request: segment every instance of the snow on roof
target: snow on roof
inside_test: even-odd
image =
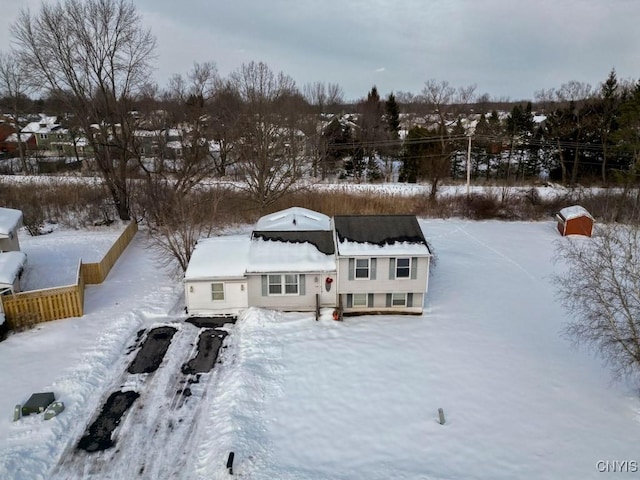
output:
[[[257,238],[251,241],[247,272],[252,273],[281,272],[318,272],[335,271],[336,267],[334,255],[327,255],[322,253],[313,245],[309,243],[295,243],[265,240]]]
[[[573,205],[575,206],[566,207],[560,210],[559,215],[566,220],[568,220],[585,216],[593,220],[593,218],[589,212],[583,207],[578,205]]]
[[[239,277],[244,277],[248,261],[250,238],[245,235],[232,235],[203,239],[199,240],[192,255],[187,269],[185,273],[185,280],[213,278],[218,277],[222,278]]]
[[[296,231],[323,230],[327,231],[331,230],[331,222],[329,217],[323,214],[307,209],[300,207],[293,207],[261,217],[256,224],[255,230],[260,231]]]
[[[251,234],[253,239],[260,238],[266,240],[295,243],[310,243],[323,254],[330,255],[335,253],[334,237],[331,231],[313,231],[310,230],[306,231],[255,231]]]
[[[18,137],[17,133],[12,133],[3,141],[10,143],[17,143],[18,141]],[[29,141],[33,136],[33,134],[31,133],[26,133],[22,132],[20,136],[21,142],[25,143]]]
[[[20,251],[12,251],[0,253],[0,288],[7,287],[11,287],[25,264],[27,259],[26,254]]]
[[[422,256],[431,255],[427,245],[421,243],[403,242],[396,242],[392,244],[379,245],[379,244],[355,242],[347,240],[338,242],[338,251],[340,255],[347,256],[368,256],[372,257],[381,256]]]
[[[8,208],[0,207],[0,236],[7,236],[11,232],[21,225],[23,216],[22,211],[14,209]]]
[[[57,117],[40,114],[40,121],[31,122],[25,126],[22,130],[22,132],[27,132],[43,134],[48,134],[53,130],[61,126],[57,122]]]

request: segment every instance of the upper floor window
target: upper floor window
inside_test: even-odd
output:
[[[369,279],[369,259],[355,259],[355,279]]]
[[[395,275],[396,278],[410,278],[411,272],[411,258],[396,258]]]
[[[41,134],[39,135],[40,139],[47,139],[48,135],[47,137],[47,134]]]
[[[417,279],[418,259],[417,257],[401,257],[397,258],[391,257],[389,260],[389,280],[400,279]]]

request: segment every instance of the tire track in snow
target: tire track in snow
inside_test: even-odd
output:
[[[506,255],[497,250],[470,233],[466,229],[467,224],[456,228],[457,230],[463,233],[471,239],[488,250],[515,266],[527,276],[534,281],[538,281],[538,279],[534,276],[520,264]]]

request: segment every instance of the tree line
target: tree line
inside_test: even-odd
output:
[[[153,82],[151,73],[156,54],[155,38],[132,3],[126,0],[68,0],[44,4],[36,11],[23,10],[11,28],[14,50],[0,54],[0,95],[3,107],[19,130],[28,109],[45,107],[64,116],[68,131],[86,138],[95,166],[121,220],[144,217],[159,228],[167,228],[187,215],[196,216],[201,201],[213,207],[220,199],[205,198],[204,182],[212,177],[237,179],[234,188],[243,189],[262,213],[285,193],[298,188],[303,177],[322,179],[336,175],[358,182],[385,180],[430,182],[432,199],[436,199],[439,185],[448,178],[513,182],[548,177],[568,185],[597,179],[603,183],[620,182],[629,187],[635,183],[640,149],[640,83],[618,82],[614,70],[597,90],[579,82],[570,82],[557,89],[537,92],[535,103],[512,103],[510,112],[501,112],[486,94],[475,95],[475,86],[454,87],[445,81],[427,80],[421,93],[391,92],[383,99],[375,86],[360,101],[347,105],[340,85],[317,82],[299,88],[291,77],[260,62],[248,62],[223,78],[213,62],[195,63],[191,71],[173,76],[163,89]],[[151,151],[140,138],[141,130],[153,136]],[[24,170],[26,153],[18,141]],[[544,115],[544,121],[535,121],[534,110]]]

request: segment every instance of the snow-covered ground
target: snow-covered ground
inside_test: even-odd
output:
[[[72,468],[59,468],[111,389],[119,383],[131,357],[127,353],[139,329],[181,320],[181,284],[160,271],[139,234],[103,284],[88,287],[84,318],[55,321],[12,336],[0,344],[0,479],[94,478],[229,478],[225,466],[229,451],[235,451],[234,475],[255,479],[529,479],[533,478],[574,479],[602,478],[603,462],[639,462],[640,406],[637,385],[611,382],[611,376],[589,352],[575,349],[559,334],[568,317],[555,300],[550,275],[563,265],[552,263],[555,242],[562,241],[552,223],[445,220],[424,220],[420,223],[437,256],[423,316],[361,316],[334,323],[327,312],[318,323],[308,314],[248,310],[231,330],[219,365],[202,379],[202,394],[183,415],[190,429],[178,429],[174,438],[163,430],[161,439],[148,422],[130,421],[138,412],[126,417],[116,433],[116,450],[102,470],[84,469],[81,461]],[[157,377],[150,383],[145,410],[164,412],[170,373],[188,354],[189,338],[177,334]],[[34,415],[12,423],[13,406],[37,391],[54,391],[68,409],[50,421]],[[154,468],[140,471],[141,458],[153,458]],[[444,408],[447,424],[438,424],[438,408]]]
[[[23,230],[20,235],[21,250],[27,254],[28,261],[21,287],[24,291],[74,284],[76,280],[79,261],[86,263],[99,262],[125,228],[120,224],[115,224],[110,227],[103,227],[82,231],[59,229],[54,229],[51,233],[34,237],[30,236]]]

